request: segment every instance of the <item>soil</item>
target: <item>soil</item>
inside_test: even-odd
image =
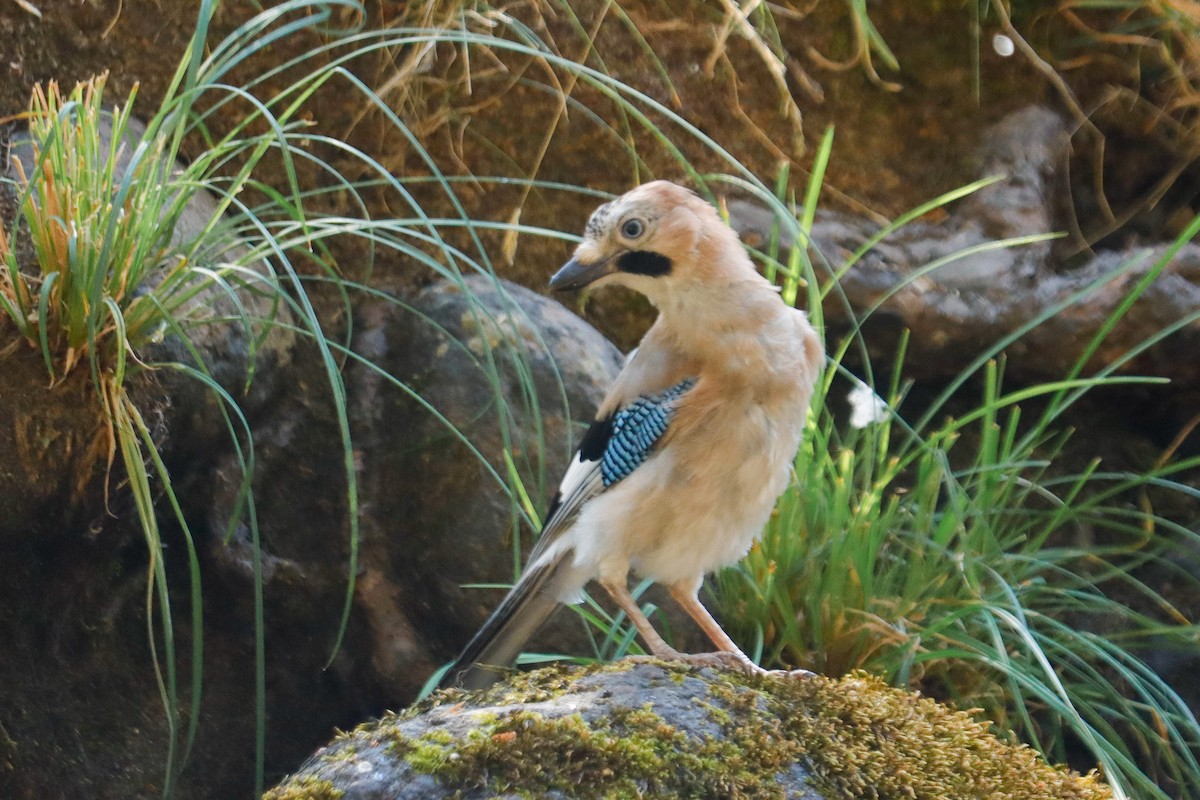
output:
[[[860,68],[833,71],[819,67],[809,49],[835,61],[852,55],[852,29],[842,3],[822,2],[800,20],[779,16],[780,33],[799,67],[822,86],[820,103],[791,81],[803,119],[801,131],[781,109],[778,90],[755,50],[738,34],[716,46],[722,19],[718,8],[678,0],[624,4],[627,22],[609,6],[579,4],[577,21],[534,4],[517,4],[510,12],[555,45],[564,56],[604,69],[673,110],[769,184],[785,163],[790,169],[792,190],[802,192],[816,147],[827,126],[835,126],[836,139],[822,204],[887,219],[975,178],[974,150],[981,131],[1013,110],[1047,100],[1046,84],[1021,58],[1002,58],[980,46],[979,93],[975,96],[969,12],[955,3],[884,4],[871,14],[902,65],[896,92],[883,89]],[[596,119],[577,109],[560,118],[557,103],[547,101],[546,85],[570,80],[532,60],[480,48],[469,85],[461,71],[468,59],[445,45],[408,87],[407,117],[442,170],[464,176],[518,175],[567,181],[618,194],[641,177],[683,178],[677,161],[650,134],[622,117],[600,92],[579,82],[571,97],[600,115]],[[153,108],[192,29],[190,2],[77,4],[68,0],[41,0],[41,20],[8,7],[0,18],[0,64],[7,63],[11,79],[0,85],[0,115],[23,109],[32,84],[53,77],[65,84],[110,70],[110,97],[121,98],[138,83],[140,108]],[[466,213],[477,219],[510,220],[517,211],[525,224],[577,232],[598,200],[572,194],[483,183],[457,186]],[[318,94],[310,112],[322,129],[366,150],[399,175],[426,175],[424,159],[374,115],[366,114],[366,102],[341,85]],[[483,240],[502,275],[538,290],[569,252],[566,243],[525,236],[509,264],[501,235],[483,232]],[[633,300],[583,308],[584,315],[626,349],[634,344],[652,314],[645,304]],[[652,114],[700,172],[729,172],[732,167],[692,135]],[[374,277],[402,289],[427,282],[431,276],[384,254]],[[243,13],[228,5],[213,25],[213,42],[236,25]],[[387,76],[380,59],[359,61],[356,71],[380,85]],[[449,211],[439,191],[417,192],[430,215]],[[213,126],[226,128],[245,110],[230,105]],[[404,214],[382,197],[375,199],[373,214]],[[594,50],[580,35],[578,26],[597,33]],[[557,130],[541,160],[543,130]],[[381,20],[404,13],[382,7],[372,10]],[[627,152],[631,146],[643,164],[635,169]],[[710,70],[705,67],[715,51],[721,55]],[[295,49],[314,44],[300,36]]]

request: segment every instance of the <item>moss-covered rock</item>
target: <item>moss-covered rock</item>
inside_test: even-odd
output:
[[[665,664],[629,663],[585,670],[548,669],[525,675],[481,693],[444,692],[402,714],[389,716],[343,735],[315,755],[302,771],[268,794],[268,800],[323,799],[332,787],[348,800],[456,797],[671,798],[924,798],[944,800],[975,798],[1099,800],[1113,796],[1100,780],[1046,764],[1031,749],[1002,742],[966,714],[862,675],[839,678],[746,677]]]

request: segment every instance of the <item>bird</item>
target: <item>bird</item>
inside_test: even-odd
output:
[[[550,289],[561,291],[620,285],[644,295],[658,310],[657,318],[614,381],[568,467],[519,580],[443,675],[439,686],[481,690],[502,679],[534,633],[560,604],[578,603],[588,582],[596,580],[632,621],[653,658],[752,672],[760,671],[704,607],[698,595],[705,574],[737,562],[761,534],[779,496],[789,485],[813,390],[824,363],[823,345],[805,313],[785,303],[776,286],[760,274],[734,231],[711,204],[688,188],[658,179],[639,186],[594,210],[571,259],[550,278]],[[627,588],[631,572],[660,584],[717,647],[713,653],[686,654],[675,650],[656,631]]]

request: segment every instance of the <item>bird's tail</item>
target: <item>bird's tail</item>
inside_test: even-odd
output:
[[[570,585],[576,579],[571,550],[565,550],[552,559],[545,559],[530,566],[499,606],[470,641],[439,683],[439,688],[456,687],[473,690],[485,688],[504,678],[504,671],[512,666],[527,642],[560,604],[559,598],[577,591],[578,587]]]

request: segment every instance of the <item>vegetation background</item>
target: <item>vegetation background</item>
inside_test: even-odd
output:
[[[1123,796],[1188,797],[1200,790],[1195,682],[1197,382],[1157,380],[1155,352],[1196,330],[1195,314],[1169,318],[1134,344],[1110,345],[1154,282],[1178,276],[1196,230],[1198,14],[1188,2],[838,2],[422,3],[291,2],[277,5],[9,0],[0,10],[0,111],[17,117],[49,79],[29,126],[49,159],[39,170],[9,171],[5,236],[4,409],[18,432],[42,424],[47,407],[72,409],[39,439],[62,458],[22,477],[65,493],[4,525],[6,654],[0,661],[0,784],[13,796],[227,796],[262,791],[331,732],[414,697],[425,675],[454,645],[439,640],[402,681],[369,664],[371,545],[358,552],[373,479],[355,443],[353,369],[374,370],[401,391],[403,378],[364,361],[354,327],[368,298],[405,306],[425,285],[479,271],[540,289],[599,199],[656,176],[685,180],[717,197],[749,198],[775,212],[779,227],[755,243],[788,297],[824,320],[831,363],[796,479],[760,549],[712,585],[725,617],[763,661],[839,673],[862,668],[970,709],[1059,762],[1103,770]],[[952,220],[981,177],[977,145],[1003,118],[1030,105],[1047,105],[1068,121],[1070,153],[1052,172],[1054,228],[1043,277],[1081,272],[1110,252],[1112,269],[999,340],[974,341],[942,365],[905,361],[910,343],[876,306],[847,303],[838,285],[889,232]],[[251,364],[293,335],[305,385],[319,383],[326,431],[284,452],[287,460],[335,465],[330,528],[273,544],[269,556],[337,537],[338,572],[304,601],[265,582],[258,507],[271,508],[256,426],[287,391],[254,396],[271,371]],[[533,394],[513,400],[490,349],[478,359],[491,381],[504,458],[478,452],[516,524],[535,516],[553,478],[539,448],[510,445]],[[1020,336],[1114,282],[1122,288],[1062,374],[1046,376]],[[87,151],[111,102],[148,120],[140,173],[105,170],[115,152]],[[581,304],[579,312],[627,349],[653,314],[631,296]],[[223,376],[202,348],[150,355],[160,339],[204,344],[203,329],[241,330],[245,363]],[[856,250],[808,248],[819,208],[875,230]],[[200,187],[229,215],[177,240],[168,227]],[[588,605],[598,656],[637,647],[622,621]],[[864,384],[884,400],[879,421],[849,425],[844,397]],[[247,592],[211,577],[244,534]],[[236,464],[231,514],[210,514],[218,463]],[[437,627],[415,591],[396,603],[419,630]],[[185,390],[162,377],[176,371],[203,390],[192,415]],[[906,286],[939,276],[934,262],[911,264]],[[72,96],[70,86],[108,71],[108,79]],[[136,219],[127,199],[146,198]],[[995,247],[1037,244],[1028,236]]]

